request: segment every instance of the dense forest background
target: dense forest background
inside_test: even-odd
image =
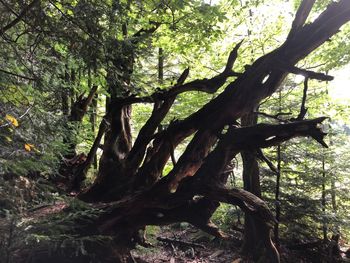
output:
[[[138,244],[145,245],[143,231],[152,236],[162,232],[159,226],[185,222],[230,244],[225,250],[241,252],[239,258],[261,262],[296,262],[292,251],[301,251],[300,262],[339,262],[349,257],[350,223],[349,213],[350,205],[350,152],[350,81],[342,76],[349,76],[350,44],[350,3],[345,0],[334,3],[328,0],[283,1],[237,0],[206,1],[202,0],[170,0],[150,1],[112,0],[22,1],[0,0],[0,204],[0,262],[43,262],[48,259],[57,262],[140,262],[129,251]],[[191,228],[184,223],[172,227]]]

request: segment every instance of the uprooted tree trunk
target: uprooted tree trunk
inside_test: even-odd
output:
[[[169,192],[173,177],[164,177],[148,189],[130,194],[120,200],[112,202],[92,204],[91,206],[99,210],[98,215],[91,215],[90,221],[83,219],[90,216],[86,213],[77,218],[73,229],[69,233],[79,237],[90,236],[113,236],[113,241],[106,245],[111,247],[108,253],[112,255],[115,262],[130,262],[130,250],[137,240],[135,236],[137,230],[147,225],[162,225],[177,222],[188,222],[202,230],[215,236],[223,238],[227,237],[209,220],[220,202],[237,205],[254,220],[255,224],[260,226],[257,232],[265,248],[273,247],[270,237],[270,231],[275,221],[274,217],[268,208],[265,202],[255,195],[247,191],[239,189],[227,189],[222,183],[227,177],[227,166],[233,157],[243,150],[251,150],[257,147],[269,147],[290,139],[296,136],[309,136],[321,138],[324,136],[319,126],[325,118],[319,118],[314,120],[308,120],[279,125],[259,124],[255,126],[243,127],[230,126],[227,132],[221,136],[220,140],[214,149],[207,155],[206,160],[193,176],[185,178],[178,183],[176,192]],[[266,254],[260,255],[265,258],[265,262],[279,262],[279,255],[265,250]],[[91,244],[86,244],[85,249],[90,247],[91,254],[96,252]],[[53,251],[50,255],[46,255],[51,261],[57,256]]]
[[[93,186],[78,196],[81,200],[92,202],[104,201],[103,205],[96,205],[103,212],[89,224],[77,230],[80,235],[110,235],[114,237],[119,262],[130,262],[129,250],[137,232],[146,225],[159,225],[182,221],[188,222],[209,233],[222,237],[226,237],[216,226],[211,223],[210,218],[220,202],[237,205],[254,220],[254,224],[260,226],[259,238],[266,243],[271,242],[270,235],[275,219],[265,203],[257,196],[247,191],[238,189],[226,189],[227,169],[235,155],[243,151],[253,151],[259,148],[269,147],[298,136],[309,136],[325,146],[323,139],[324,135],[319,126],[325,118],[310,120],[301,120],[279,125],[260,124],[240,128],[235,121],[256,107],[259,102],[274,93],[288,73],[301,74],[310,79],[331,80],[330,76],[297,68],[295,64],[334,35],[344,23],[350,20],[350,2],[346,0],[331,4],[314,22],[304,25],[314,1],[305,0],[298,11],[287,39],[279,48],[257,60],[242,73],[236,73],[232,69],[240,44],[236,46],[230,54],[226,67],[222,73],[210,79],[197,80],[185,83],[188,69],[181,75],[177,84],[167,90],[158,92],[148,97],[115,97],[111,99],[108,114],[111,127],[106,136],[99,174]],[[224,85],[229,77],[237,77],[234,81],[228,84],[224,91],[198,111],[183,120],[170,123],[167,129],[156,133],[157,128],[168,112],[177,95],[187,91],[194,90],[212,93]],[[125,132],[128,128],[128,110],[132,103],[154,103],[154,109],[149,119],[140,131],[133,145],[130,144],[130,138],[125,138]],[[163,169],[175,148],[190,135],[194,136],[168,175],[162,176]],[[263,255],[270,262],[279,262],[278,254]]]

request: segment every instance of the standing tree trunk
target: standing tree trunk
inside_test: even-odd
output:
[[[248,213],[246,213],[244,223],[244,240],[242,248],[242,253],[246,255],[252,255],[253,259],[257,261],[272,262],[279,262],[279,254],[271,239],[271,227],[263,223],[252,216]],[[243,162],[243,175],[244,189],[261,198],[261,189],[259,171],[259,167],[255,151],[242,151],[241,154]],[[252,112],[242,117],[241,122],[243,126],[251,126],[257,124],[257,115]]]
[[[79,166],[84,162],[86,157],[85,154],[81,154],[77,155],[76,150],[77,145],[76,130],[82,121],[97,91],[97,86],[92,86],[89,93],[85,98],[84,93],[79,96],[75,100],[71,94],[73,90],[72,86],[75,80],[75,73],[72,69],[70,74],[68,73],[69,71],[67,66],[66,68],[64,80],[65,80],[66,89],[63,89],[61,96],[62,102],[62,111],[67,120],[67,130],[63,141],[68,147],[67,153],[63,157],[59,169],[59,175],[54,178],[54,181],[60,183],[61,187],[65,188],[67,190],[71,190],[71,182],[74,178]],[[71,105],[69,108],[69,98],[71,101]],[[68,90],[67,87],[71,87]]]
[[[159,48],[158,53],[158,80],[159,84],[163,84],[164,78],[164,52],[162,48]]]
[[[281,213],[280,193],[280,189],[281,171],[281,147],[279,144],[277,147],[277,168],[276,181],[275,196],[275,200],[276,206],[275,204],[276,221],[277,221],[274,227],[274,237],[277,247],[279,247],[280,240],[279,239],[279,225]]]
[[[90,117],[91,128],[93,136],[96,136],[97,114],[98,94],[96,93],[93,99],[92,99]],[[91,68],[89,66],[88,71],[88,86],[90,90],[93,89],[92,76],[91,72]],[[97,161],[97,157],[96,154],[94,154],[93,159],[93,165],[96,170],[98,165]]]
[[[84,195],[84,200],[99,201],[103,193],[110,191],[115,191],[115,188],[121,187],[129,180],[127,171],[125,171],[125,164],[124,160],[130,152],[132,145],[131,127],[130,125],[131,105],[125,105],[119,101],[123,98],[128,97],[131,91],[130,84],[131,75],[133,71],[134,53],[133,46],[129,46],[125,41],[114,41],[114,48],[119,51],[113,59],[107,74],[108,91],[111,97],[106,100],[106,119],[109,124],[109,126],[105,133],[103,147],[103,152],[99,164],[99,169],[97,177],[93,185]]]
[[[274,227],[274,240],[277,247],[278,249],[280,244],[279,233],[279,226],[281,213],[280,192],[281,171],[281,145],[277,145],[277,162],[276,177],[275,198],[275,209],[276,223]],[[278,92],[278,98],[279,96],[278,104],[279,102],[278,109],[280,114],[282,111],[282,93],[281,88]],[[303,110],[304,105],[302,102],[301,110],[302,108]],[[300,112],[302,113],[302,109]]]
[[[323,238],[324,242],[328,241],[327,231],[328,229],[326,215],[326,180],[325,161],[325,157],[323,152],[322,157],[322,196],[321,200],[322,204],[322,213],[323,211],[322,228]]]

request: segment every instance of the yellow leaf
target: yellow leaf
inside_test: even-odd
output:
[[[35,148],[33,144],[31,144],[25,143],[24,146],[25,150],[29,152],[33,149]]]
[[[18,127],[19,125],[19,124],[16,118],[11,115],[7,114],[6,113],[5,119],[12,123],[14,125],[12,126]]]

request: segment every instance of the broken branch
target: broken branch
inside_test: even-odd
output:
[[[201,244],[192,242],[183,241],[178,239],[174,239],[163,237],[157,237],[157,241],[158,240],[165,243],[181,245],[186,246],[192,247],[196,247],[205,248],[205,246]]]
[[[292,27],[288,36],[288,38],[292,38],[294,35],[296,31],[297,31],[304,25],[307,18],[315,2],[315,0],[303,0],[298,9],[294,20],[292,24]]]
[[[303,77],[310,79],[314,79],[322,81],[330,81],[334,79],[334,77],[323,73],[320,73],[309,70],[302,69],[295,66],[289,65],[288,66],[285,62],[279,61],[278,61],[276,66],[281,69],[293,74],[305,76]]]
[[[298,114],[297,120],[301,120],[305,117],[307,110],[306,106],[305,108],[307,94],[308,86],[308,77],[306,77],[304,81],[304,85],[302,101],[299,116]]]

